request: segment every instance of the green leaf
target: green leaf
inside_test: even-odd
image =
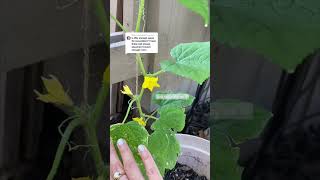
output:
[[[159,110],[160,118],[153,123],[152,125],[152,129],[156,130],[161,129],[174,129],[174,130],[179,132],[182,131],[185,125],[185,118],[184,109],[182,108],[175,107],[169,106],[165,106]]]
[[[257,136],[261,132],[265,125],[268,120],[272,117],[272,113],[271,113],[264,109],[247,102],[242,102],[238,100],[229,100],[226,99],[222,100],[218,100],[213,103],[212,106],[214,108],[214,112],[213,119],[214,117],[213,126],[214,128],[224,132],[231,137],[232,137],[235,143],[240,143],[249,139]]]
[[[242,102],[238,100],[231,100],[225,99],[221,100],[218,100],[211,104],[213,115],[210,116],[213,117],[212,130],[213,128],[212,149],[214,153],[212,157],[214,165],[212,167],[213,179],[241,180],[242,168],[238,167],[237,161],[239,157],[239,148],[234,146],[240,143],[252,138],[257,137],[264,127],[267,121],[272,117],[272,113],[271,113],[264,109],[247,102]]]
[[[207,79],[209,78],[210,74],[210,42],[195,42],[189,43],[180,44],[171,50],[171,55],[176,61],[163,61],[160,63],[162,70],[176,74],[193,80],[201,84]]]
[[[165,106],[171,106],[184,108],[191,105],[194,99],[194,97],[188,94],[184,93],[174,93],[158,91],[154,93],[153,92],[152,99],[153,103],[154,103],[160,106],[159,108],[161,108]]]
[[[230,147],[230,145],[226,136],[215,131],[214,130],[212,135],[211,142],[212,140],[211,147],[212,151],[211,160],[212,164],[211,169],[212,175],[212,179],[233,180],[241,180],[242,169],[241,167],[237,165],[238,158],[240,153],[238,148],[234,148]]]
[[[320,48],[320,8],[320,1],[316,0],[291,1],[287,0],[280,1],[270,0],[257,0],[244,2],[237,0],[216,0],[211,3],[212,18],[211,19],[214,23],[212,37],[221,43],[225,43],[235,47],[239,47],[253,50],[257,53],[262,55],[289,72],[293,72],[297,66],[302,63],[304,58],[311,54],[316,50]]]
[[[209,4],[208,0],[178,0],[179,4],[180,3],[187,8],[192,11],[196,13],[202,17],[204,21],[206,27],[208,26],[209,22]]]
[[[139,166],[142,172],[145,172],[143,163],[138,153],[138,146],[142,144],[146,146],[147,146],[148,138],[149,134],[144,127],[133,121],[131,121],[125,124],[116,124],[111,126],[110,129],[110,136],[116,148],[116,141],[121,138],[125,140],[128,144],[135,158],[135,159]]]
[[[150,136],[148,140],[148,148],[152,155],[162,175],[164,175],[166,169],[172,169],[176,166],[176,162],[180,153],[180,147],[179,143],[176,138],[174,133],[170,130],[155,130]]]

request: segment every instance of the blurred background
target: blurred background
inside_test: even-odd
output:
[[[107,47],[103,40],[103,36],[100,32],[96,17],[91,9],[89,15],[89,24],[83,23],[85,18],[83,1],[59,0],[55,1],[45,0],[38,0],[30,2],[5,0],[0,2],[0,19],[1,23],[0,34],[0,180],[6,180],[45,179],[51,167],[56,150],[61,138],[57,128],[60,123],[68,117],[64,112],[52,105],[43,103],[37,100],[34,92],[36,88],[39,92],[43,92],[42,76],[47,77],[51,74],[58,78],[77,106],[83,102],[83,64],[85,43],[89,44],[90,51],[88,100],[90,104],[94,103],[98,91],[101,85],[102,75],[108,62]],[[80,150],[69,152],[65,151],[56,179],[69,180],[73,177],[85,176],[94,170],[86,148],[81,148]],[[109,107],[105,112],[104,120],[100,122],[99,136],[101,149],[107,154],[106,135],[107,127],[100,124],[104,124]],[[72,136],[72,143],[77,144],[83,144],[83,129],[78,129]]]

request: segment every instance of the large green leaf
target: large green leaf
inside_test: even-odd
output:
[[[160,62],[161,68],[165,71],[171,72],[184,77],[189,78],[201,84],[207,79],[209,78],[210,74],[210,42],[195,42],[191,43],[186,43],[180,44],[171,50],[171,55],[176,61],[164,61]]]
[[[252,138],[257,137],[264,127],[267,121],[272,117],[272,113],[271,113],[264,109],[247,102],[242,102],[238,100],[218,100],[211,104],[213,115],[213,124],[212,122],[213,130],[213,139],[212,137],[213,145],[213,159],[214,165],[212,170],[214,179],[240,180],[242,170],[237,164],[239,153],[239,149],[233,146]]]
[[[172,129],[178,132],[182,131],[185,125],[185,117],[184,109],[182,108],[170,106],[165,106],[159,110],[160,118],[153,123],[152,125],[152,129],[156,130],[167,129]]]
[[[176,138],[174,133],[170,130],[166,129],[168,130],[157,130],[153,132],[150,136],[148,140],[148,148],[152,155],[162,175],[164,175],[166,169],[172,169],[175,167],[180,151],[180,147],[179,143]]]
[[[160,106],[159,108],[161,108],[167,106],[171,106],[184,108],[191,105],[194,99],[195,98],[191,95],[184,93],[174,93],[158,91],[154,93],[153,92],[152,99],[153,103],[154,103]]]
[[[179,4],[180,3],[190,10],[200,15],[204,19],[205,25],[206,26],[208,26],[209,20],[209,1],[207,0],[178,0]]]
[[[138,153],[138,146],[142,144],[146,146],[147,146],[148,138],[149,134],[144,127],[133,121],[131,121],[125,124],[116,124],[111,126],[110,129],[110,136],[116,147],[116,141],[121,138],[126,140],[135,158],[135,159],[139,166],[142,171],[145,172],[144,168],[143,163]]]
[[[251,49],[269,59],[274,63],[279,65],[289,72],[293,72],[298,64],[302,63],[303,59],[320,47],[320,0],[305,0],[301,1],[285,0],[253,0],[249,1],[229,0],[214,0],[211,5],[213,27],[212,38],[222,43],[226,43],[234,47],[238,47]]]

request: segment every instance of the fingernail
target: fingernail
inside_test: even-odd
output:
[[[125,140],[123,139],[118,139],[117,144],[118,146],[122,146],[125,142]]]
[[[141,153],[143,153],[145,150],[146,149],[144,145],[139,145],[138,147],[138,151]]]

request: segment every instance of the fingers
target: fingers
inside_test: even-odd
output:
[[[121,162],[118,157],[117,153],[113,144],[110,139],[110,180],[113,180],[113,175],[117,172],[118,172],[124,175],[119,179],[122,180],[128,180],[127,176],[123,174],[125,174],[125,172]]]
[[[137,164],[129,147],[125,141],[126,140],[120,139],[117,141],[117,145],[119,149],[122,159],[124,167],[124,169],[129,180],[143,180],[144,178]]]
[[[155,161],[154,161],[152,156],[149,151],[148,151],[144,145],[139,145],[138,147],[139,153],[144,164],[148,178],[151,180],[161,180],[163,179],[156,165]]]

